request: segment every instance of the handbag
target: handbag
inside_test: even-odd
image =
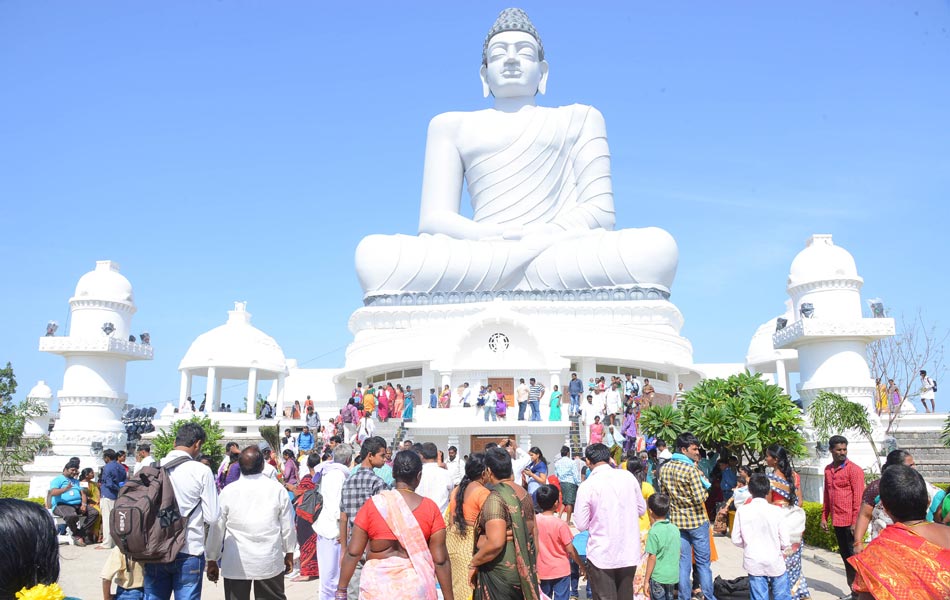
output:
[[[728,501],[718,504],[717,507],[718,508],[713,526],[713,532],[717,535],[725,535],[728,529],[728,508],[733,503],[733,499],[731,497]]]

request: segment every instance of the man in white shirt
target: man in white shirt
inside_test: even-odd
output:
[[[284,451],[289,449],[296,457],[297,453],[297,440],[293,437],[289,428],[284,430],[284,436],[280,439],[281,447],[280,452],[282,456]]]
[[[262,474],[268,478],[276,481],[280,478],[277,469],[269,463],[272,451],[266,444],[260,447],[260,451],[264,459],[264,464]]]
[[[603,416],[603,410],[594,401],[594,395],[588,394],[584,402],[581,403],[580,411],[582,424],[586,427],[589,427],[594,421],[594,416]]]
[[[620,423],[615,422],[622,409],[622,404],[621,395],[619,387],[620,383],[612,383],[611,387],[604,395],[607,420],[610,425],[619,425]]]
[[[212,525],[218,521],[220,512],[214,476],[209,468],[194,459],[200,454],[206,435],[202,427],[196,423],[189,422],[182,425],[177,432],[174,449],[161,461],[167,464],[178,458],[189,458],[186,462],[169,469],[169,475],[181,516],[187,519],[185,544],[173,563],[151,563],[145,565],[145,595],[151,599],[169,600],[174,590],[176,600],[201,600],[202,578],[187,575],[203,572],[205,564],[204,524]]]
[[[518,405],[518,420],[521,421],[525,420],[525,415],[530,391],[523,378],[521,378],[518,385],[515,390],[515,394]]]
[[[450,493],[454,486],[452,477],[448,470],[441,468],[438,464],[438,449],[434,443],[428,442],[422,444],[422,459],[423,465],[420,483],[415,492],[434,501],[439,508],[440,512],[444,512],[449,503]]]
[[[926,413],[935,413],[935,389],[936,385],[932,378],[928,377],[926,370],[920,370],[920,374],[922,385],[920,395],[921,401],[924,407]],[[927,403],[929,400],[930,408],[928,409]]]
[[[789,533],[783,523],[783,514],[782,509],[769,503],[766,498],[770,491],[770,483],[767,476],[757,472],[750,479],[748,488],[752,496],[752,501],[745,505],[738,507],[733,527],[732,540],[736,546],[744,549],[744,558],[743,565],[749,574],[749,582],[753,598],[768,598],[770,586],[776,600],[785,600],[791,598],[788,578],[783,551],[791,545]]]
[[[464,406],[470,406],[470,402],[471,390],[468,382],[464,382],[462,386],[460,391],[461,401]]]
[[[513,442],[508,440],[501,445],[503,446],[512,458],[512,464],[514,481],[524,487],[524,478],[523,473],[532,460],[529,454]]]
[[[141,444],[137,446],[136,463],[133,471],[133,475],[138,473],[142,468],[155,462],[150,453],[150,445],[146,444]]]
[[[448,459],[446,462],[446,469],[450,475],[454,486],[458,485],[463,477],[464,473],[465,465],[464,461],[458,455],[457,447],[451,445],[448,449]]]
[[[341,548],[340,541],[340,512],[337,508],[341,501],[343,484],[349,475],[349,467],[353,454],[352,447],[348,444],[338,444],[333,451],[333,463],[322,463],[322,474],[320,482],[320,488],[326,510],[322,510],[312,526],[318,537],[317,546],[317,557],[320,576],[320,600],[334,600],[339,578]]]
[[[263,475],[264,459],[258,446],[252,445],[242,451],[239,460],[241,477],[222,491],[219,499],[221,512],[220,517],[209,529],[207,544],[207,562],[208,579],[216,583],[220,573],[224,578],[224,592],[226,600],[249,600],[253,584],[255,600],[285,600],[283,575],[293,569],[293,554],[297,545],[294,512],[287,493],[281,485]]]

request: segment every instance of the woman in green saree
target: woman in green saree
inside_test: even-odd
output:
[[[494,489],[489,495],[482,507],[475,528],[475,551],[470,564],[470,576],[475,588],[473,596],[474,600],[538,600],[540,596],[536,567],[536,530],[532,499],[522,487],[514,483],[511,459],[508,453],[499,446],[486,450],[485,460]]]

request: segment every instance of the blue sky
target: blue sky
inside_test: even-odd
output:
[[[196,335],[222,323],[234,300],[247,300],[256,325],[277,339],[287,355],[311,366],[342,366],[349,314],[362,303],[352,261],[357,242],[370,233],[411,233],[416,231],[426,124],[438,112],[485,108],[477,74],[483,37],[504,3],[161,2],[44,2],[0,0],[0,194],[6,286],[0,297],[0,360],[14,363],[23,396],[38,379],[61,386],[63,360],[36,351],[47,320],[65,322],[75,282],[100,259],[115,259],[136,289],[135,329],[150,330],[157,358],[129,366],[127,390],[133,403],[161,405],[178,397],[177,364]],[[591,103],[605,114],[611,148],[618,227],[659,226],[671,231],[680,245],[680,266],[672,298],[684,314],[696,362],[741,362],[754,329],[783,308],[788,265],[811,233],[829,233],[857,259],[866,297],[882,297],[895,315],[919,310],[946,329],[950,156],[950,7],[946,2],[808,2],[523,3],[543,37],[551,72],[545,104]]]

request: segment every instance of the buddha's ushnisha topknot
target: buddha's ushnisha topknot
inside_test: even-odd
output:
[[[525,11],[519,8],[507,8],[502,11],[489,31],[486,37],[483,45],[482,64],[487,65],[487,51],[490,39],[497,34],[506,31],[522,31],[534,37],[538,44],[538,56],[539,60],[544,60],[544,53],[543,44],[539,34]]]

